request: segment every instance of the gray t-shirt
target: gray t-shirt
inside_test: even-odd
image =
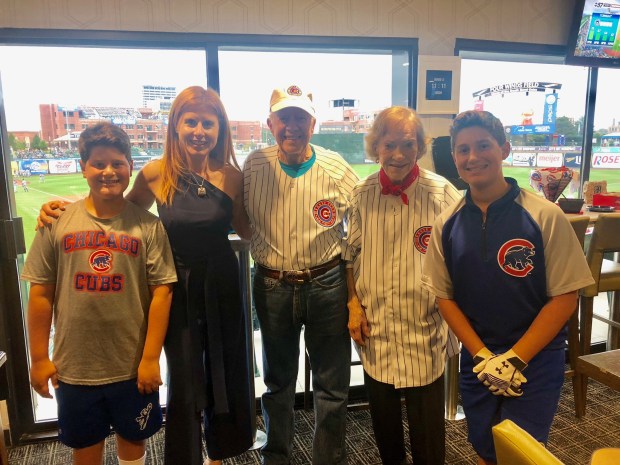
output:
[[[58,371],[58,379],[68,384],[99,385],[135,378],[144,347],[150,301],[149,286],[176,282],[176,274],[172,255],[165,230],[157,217],[129,202],[120,214],[110,219],[99,219],[88,213],[83,200],[70,205],[53,225],[39,230],[31,246],[21,279],[40,284],[55,284],[53,361]]]

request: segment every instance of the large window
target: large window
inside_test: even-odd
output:
[[[530,56],[530,61],[509,61],[512,56],[495,54],[489,60],[468,58],[465,52],[461,67],[460,110],[483,109],[491,112],[501,120],[512,148],[511,154],[505,162],[504,173],[518,180],[520,186],[534,191],[530,184],[530,173],[536,168],[567,166],[573,170],[575,177],[563,193],[570,197],[579,197],[581,153],[584,123],[583,114],[587,84],[587,72],[585,68],[537,62]]]
[[[408,102],[407,84],[409,75],[408,53],[388,50],[359,51],[355,53],[345,53],[340,50],[335,51],[328,48],[300,53],[281,48],[270,51],[263,48],[259,50],[221,47],[219,53],[219,63],[221,96],[226,106],[235,139],[236,154],[241,164],[251,150],[275,143],[266,123],[269,112],[269,102],[272,91],[275,87],[285,88],[292,84],[298,85],[306,92],[311,92],[317,115],[317,121],[312,142],[340,153],[353,167],[361,178],[378,169],[378,164],[365,161],[363,140],[376,114],[386,107],[397,104],[406,106]],[[363,371],[361,366],[353,365],[351,375],[351,386],[363,385]],[[300,369],[297,390],[303,390],[303,370]],[[265,388],[260,377],[256,381],[257,394]],[[300,367],[305,365],[303,341],[300,352]],[[257,370],[262,372],[262,361],[260,356],[257,360]],[[260,345],[260,332],[255,335],[256,345]],[[355,349],[353,353],[354,362],[359,360]]]
[[[328,50],[312,53],[299,53],[283,51],[245,51],[224,49],[219,52],[221,95],[227,106],[229,117],[236,127],[238,154],[242,156],[254,148],[275,143],[265,123],[270,109],[268,104],[272,90],[276,87],[284,88],[294,84],[311,93],[317,114],[317,121],[313,143],[336,151],[342,155],[353,165],[360,175],[364,176],[377,166],[365,166],[363,139],[378,112],[394,104],[407,105],[407,91],[408,69],[404,64],[409,64],[406,52],[381,51],[353,53],[332,52]],[[254,122],[257,129],[244,130],[243,125]],[[248,72],[252,74],[252,80],[247,79]]]
[[[295,83],[312,91],[318,117],[313,143],[341,152],[362,178],[378,168],[364,159],[363,138],[377,113],[392,104],[409,105],[414,101],[417,41],[412,39],[379,39],[246,36],[197,34],[167,34],[48,31],[32,31],[0,34],[0,73],[8,136],[2,148],[10,189],[11,216],[23,218],[25,242],[28,248],[34,236],[35,221],[40,205],[51,198],[78,199],[86,195],[87,186],[79,171],[77,144],[80,132],[96,121],[107,120],[122,127],[132,140],[135,169],[139,169],[149,160],[162,154],[170,103],[179,91],[190,85],[210,86],[220,92],[230,118],[236,153],[241,164],[251,150],[274,142],[266,126],[271,89]],[[0,334],[1,342],[11,333],[13,371],[16,389],[9,408],[19,414],[11,418],[11,428],[16,438],[53,428],[56,414],[55,401],[39,398],[29,387],[26,337],[24,327],[28,283],[14,283],[21,291],[21,303],[16,297],[9,306],[13,313],[5,335]],[[260,331],[254,331],[257,368],[256,395],[262,394]],[[362,384],[361,367],[354,367],[352,384]],[[303,357],[297,391],[303,391]],[[25,257],[24,253],[16,259],[20,270]]]
[[[584,144],[586,97],[588,93],[588,67],[562,65],[564,52],[563,47],[526,44],[505,43],[458,39],[455,50],[462,58],[461,109],[484,108],[496,114],[503,121],[514,149],[507,163],[506,172],[519,180],[521,186],[528,187],[529,170],[533,167],[568,166],[577,174],[564,193],[570,197],[582,196],[578,184],[588,181],[606,181],[608,191],[620,191],[620,116],[614,99],[618,70],[600,68],[595,75],[593,85],[597,85],[596,92],[590,93],[596,97],[592,131],[592,150],[588,151]],[[584,178],[584,163],[588,163],[589,171]],[[549,93],[555,96],[547,100]]]
[[[207,85],[205,51],[201,50],[114,49],[104,48],[0,46],[0,66],[10,150],[10,166],[17,216],[23,219],[25,244],[28,249],[34,237],[38,210],[41,204],[53,198],[71,201],[82,198],[88,194],[88,186],[79,171],[77,143],[81,130],[105,119],[119,125],[129,134],[133,144],[132,155],[137,170],[150,159],[161,155],[167,122],[167,109],[178,92],[189,85]],[[31,397],[35,422],[56,419],[56,399],[43,399],[32,390]],[[24,317],[28,299],[28,282],[21,285]],[[165,378],[166,357],[162,355],[162,366]],[[165,385],[160,399],[166,400]],[[18,260],[22,266],[25,255]],[[160,66],[165,60],[170,66]],[[50,339],[50,352],[54,349]]]
[[[589,68],[562,65],[564,50],[560,47],[464,40],[457,40],[457,51],[462,58],[461,77],[460,110],[477,109],[488,110],[501,119],[512,147],[511,153],[504,165],[503,173],[516,179],[521,187],[536,191],[530,184],[531,172],[540,168],[565,166],[573,170],[573,179],[565,188],[564,195],[568,197],[582,197],[581,182],[607,180],[608,191],[620,190],[620,137],[619,118],[614,99],[618,70],[599,70],[593,142],[591,154],[586,153],[584,144],[586,97],[588,93]],[[608,336],[608,326],[594,319],[592,333],[592,344],[604,343]],[[609,316],[609,303],[606,294],[600,294],[595,300],[595,312]],[[590,162],[589,178],[584,178],[584,164]]]

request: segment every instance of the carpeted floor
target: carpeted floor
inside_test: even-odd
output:
[[[560,404],[552,429],[548,447],[565,465],[581,465],[589,463],[591,454],[595,449],[603,447],[620,447],[620,393],[591,380],[588,392],[587,416],[579,421],[574,414],[571,383],[567,380],[564,387]],[[370,418],[367,409],[348,412],[347,443],[350,465],[371,465],[380,463],[373,437]],[[37,444],[12,448],[9,452],[9,464],[14,465],[62,465],[71,463],[71,450],[57,442],[46,442]],[[466,421],[446,422],[446,444],[447,454],[446,461],[447,465],[476,464],[475,455],[467,440]],[[296,432],[292,465],[306,465],[311,463],[311,444],[313,421],[313,412],[300,410],[296,415]],[[162,455],[164,430],[162,430],[149,441],[147,465],[163,465]],[[258,451],[251,451],[233,459],[224,461],[224,465],[256,465],[260,463]],[[105,465],[117,465],[113,437],[107,439]],[[264,430],[261,417],[258,422],[260,428]]]

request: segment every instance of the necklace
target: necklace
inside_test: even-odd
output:
[[[201,177],[201,182],[199,183],[192,171],[189,171],[189,173],[194,182],[188,181],[193,185],[197,186],[197,195],[202,198],[206,196],[207,194],[206,189],[204,186],[205,179]]]

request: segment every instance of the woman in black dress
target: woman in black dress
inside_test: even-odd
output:
[[[159,214],[168,234],[175,260],[179,281],[174,289],[170,320],[165,346],[169,376],[165,447],[165,464],[201,465],[201,420],[203,421],[208,457],[205,463],[220,464],[222,459],[237,455],[247,450],[253,442],[252,396],[249,380],[253,375],[252,362],[248,358],[245,331],[246,317],[240,294],[238,262],[227,238],[231,225],[240,236],[248,237],[249,227],[242,203],[242,176],[235,158],[229,123],[222,102],[213,90],[195,86],[183,90],[172,104],[163,159],[149,162],[139,173],[127,199],[148,209],[156,201]]]

